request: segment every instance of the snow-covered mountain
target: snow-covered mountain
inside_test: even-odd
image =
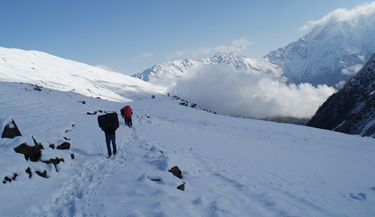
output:
[[[375,41],[374,37],[375,27],[375,2],[347,11],[340,9],[332,12],[325,17],[319,22],[315,26],[310,32],[300,39],[282,48],[271,52],[263,58],[257,59],[252,59],[236,54],[216,54],[214,57],[200,60],[177,60],[156,65],[133,76],[155,84],[167,85],[173,83],[169,80],[188,76],[189,69],[198,64],[227,64],[238,70],[242,70],[251,73],[265,73],[275,78],[284,80],[285,78],[296,84],[305,83],[309,83],[314,85],[325,84],[338,88],[358,71],[375,50]]]
[[[363,136],[368,136],[375,137],[375,52],[372,56],[359,72],[349,80],[341,90],[330,97],[327,100],[319,109],[308,123],[308,126],[310,126],[342,132],[352,134],[359,134]]]
[[[232,53],[218,53],[211,58],[196,60],[190,59],[169,61],[169,62],[159,64],[155,65],[148,69],[132,76],[151,83],[168,87],[172,86],[176,81],[176,79],[188,77],[189,70],[197,66],[204,65],[216,65],[223,64],[228,65],[232,67],[236,70],[239,70],[255,74],[260,73],[266,73],[274,77],[280,77],[280,73],[276,69],[275,65],[274,65],[265,59],[252,59],[236,53],[230,52]]]
[[[151,84],[129,76],[114,72],[109,71],[77,62],[60,58],[43,52],[35,51],[27,51],[19,49],[10,49],[0,47],[0,81],[15,82],[23,82],[32,83],[42,87],[47,87],[53,89],[64,91],[70,91],[93,97],[98,97],[105,99],[124,102],[142,98],[151,97],[151,95],[161,95],[166,93],[166,89],[162,87]]]
[[[265,58],[277,66],[278,69],[282,71],[285,76],[295,83],[310,83],[314,85],[325,84],[333,86],[352,77],[363,65],[375,51],[375,40],[374,36],[375,30],[375,1],[371,5],[366,5],[368,11],[351,15],[342,16],[340,11],[335,11],[323,18],[321,23],[316,25],[307,35],[297,41],[275,51],[270,52]]]
[[[133,109],[133,128],[126,127],[122,118],[116,134],[118,154],[110,158],[105,157],[106,151],[104,134],[99,128],[97,118],[101,111],[119,111],[125,104],[85,96],[72,92],[63,92],[46,88],[39,89],[29,84],[16,82],[0,82],[0,135],[6,125],[14,120],[22,135],[14,138],[0,138],[0,176],[4,184],[0,184],[0,216],[50,217],[81,216],[133,217],[150,216],[180,217],[201,216],[262,216],[347,217],[352,216],[371,217],[375,212],[375,176],[373,172],[374,142],[373,138],[353,136],[330,131],[294,125],[216,115],[188,106],[181,106],[181,101],[170,97],[159,97],[133,101],[128,103]],[[14,149],[22,143],[34,147],[33,137],[42,147],[40,159],[26,161],[24,154],[16,153]],[[168,172],[174,165],[182,170],[182,180]],[[70,149],[61,150],[53,148],[64,142],[70,142]]]

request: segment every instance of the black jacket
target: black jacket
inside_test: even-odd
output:
[[[104,130],[106,135],[114,135],[116,130],[118,129],[113,127],[109,127],[105,130]]]

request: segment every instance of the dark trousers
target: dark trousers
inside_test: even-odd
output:
[[[131,127],[132,127],[132,118],[129,118],[125,117],[125,125]]]
[[[110,144],[112,141],[113,151],[114,155],[117,151],[115,139],[115,134],[107,134],[105,135],[106,137],[106,141],[108,153],[108,155],[111,155],[112,153]]]

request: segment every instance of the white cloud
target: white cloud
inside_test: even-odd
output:
[[[223,65],[201,65],[194,68],[188,73],[189,77],[185,79],[180,79],[175,86],[171,88],[170,93],[177,95],[193,103],[197,103],[201,107],[223,114],[253,118],[265,118],[279,116],[285,116],[301,118],[310,118],[318,108],[335,90],[325,85],[316,88],[310,84],[290,85],[274,80],[266,75],[262,74],[249,74],[248,72],[236,71],[229,66]]]
[[[206,55],[213,52],[218,53],[216,52],[225,53],[233,52],[240,53],[247,49],[247,47],[251,45],[251,41],[250,43],[246,38],[242,38],[231,42],[233,43],[229,45],[225,45],[217,46],[213,48],[209,48],[205,47],[200,49],[191,51],[190,54],[192,56],[195,58],[204,55]]]
[[[367,15],[374,14],[375,12],[375,2],[371,2],[373,3],[366,3],[355,8],[351,10],[349,10],[345,8],[340,8],[333,11],[329,13],[321,19],[319,20],[313,21],[309,21],[307,24],[300,28],[301,32],[312,28],[316,26],[320,26],[325,24],[331,21],[348,21],[357,20],[355,19],[362,15]]]
[[[155,55],[157,54],[155,52],[151,52],[149,53],[145,53],[135,57],[134,60],[137,62],[141,62],[145,59]]]
[[[362,64],[357,64],[355,65],[354,65],[348,68],[346,68],[342,70],[342,74],[347,75],[353,75],[357,73],[363,66]]]
[[[97,65],[96,67],[109,71],[113,71],[113,69],[104,65]]]

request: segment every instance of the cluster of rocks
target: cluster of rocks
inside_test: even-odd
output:
[[[180,167],[175,166],[173,167],[168,171],[170,172],[175,176],[179,178],[180,179],[184,178],[183,177],[182,174],[182,171],[178,168]],[[185,182],[183,182],[183,183],[177,186],[177,190],[178,189],[182,191],[186,190],[185,189]]]
[[[180,178],[178,179],[182,179],[183,178],[181,170],[176,166],[175,166],[168,170],[168,171],[172,173],[174,176]],[[158,176],[147,176],[148,179],[152,181],[158,182],[162,180],[162,178]],[[185,190],[185,182],[182,182],[183,183],[179,185],[178,184],[177,189],[183,191]]]
[[[31,146],[26,143],[23,143],[13,149],[17,153],[23,154],[26,160],[27,161],[36,162],[40,161],[47,164],[53,164],[57,173],[59,171],[57,165],[61,162],[65,162],[63,158],[55,157],[57,158],[52,158],[48,160],[41,160],[42,154],[42,150],[44,150],[44,146],[39,142],[32,136],[33,141],[35,146]],[[22,135],[17,125],[13,119],[13,120],[5,125],[1,138],[5,138],[12,139]],[[56,146],[56,149],[61,150],[69,150],[71,145],[67,140],[71,140],[65,137],[66,141],[61,144]],[[15,180],[19,174],[13,172],[13,175],[4,177],[3,183],[5,184],[11,182]],[[35,171],[36,174],[45,178],[49,178],[46,170],[43,171]],[[33,175],[32,171],[29,166],[25,171],[29,176],[30,179]],[[50,144],[48,148],[55,149],[55,144]],[[74,159],[74,154],[72,153],[70,158]]]
[[[216,112],[206,109],[199,108],[197,105],[198,104],[193,103],[189,103],[188,101],[177,96],[172,96],[173,99],[181,101],[180,102],[179,104],[183,106],[194,108],[196,109],[205,111],[210,113],[217,114]]]

